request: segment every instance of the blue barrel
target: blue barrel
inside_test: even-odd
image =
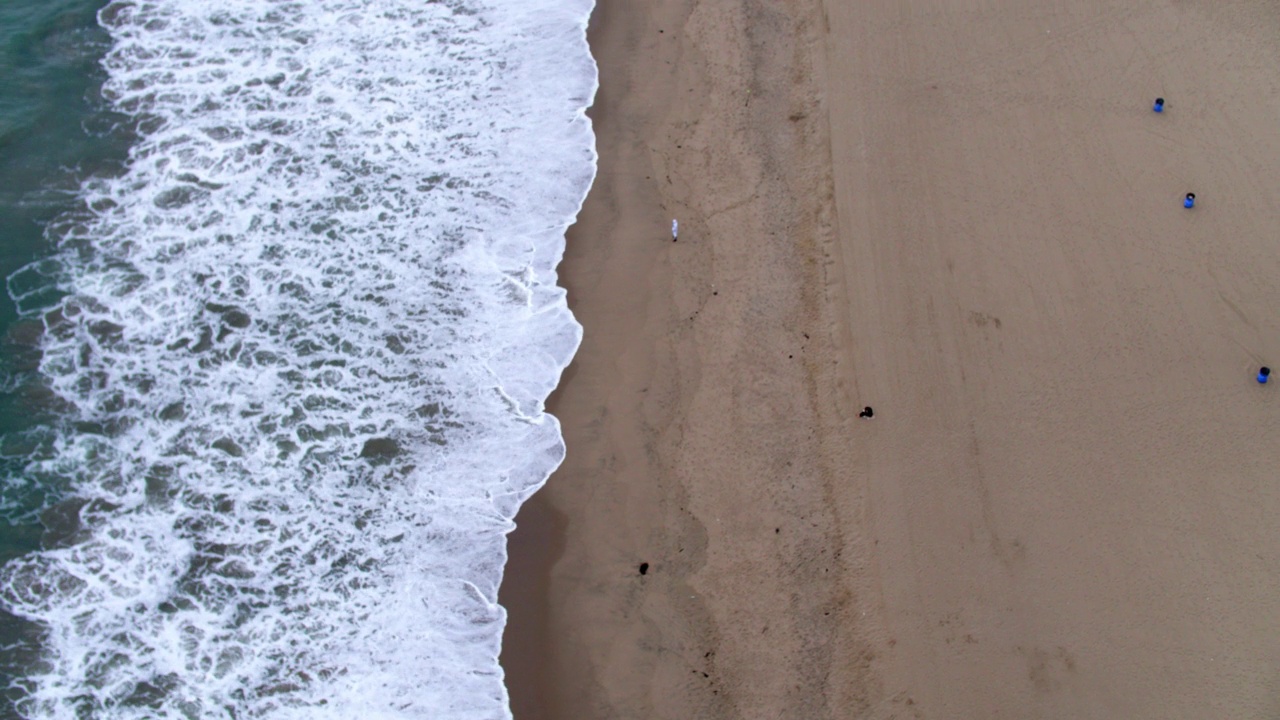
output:
[[[1190,209],[1194,207],[1195,201],[1195,193],[1187,193],[1184,200],[1184,208]]]

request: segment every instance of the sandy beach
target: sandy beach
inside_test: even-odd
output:
[[[1280,444],[1270,437],[1280,413],[1280,388],[1253,380],[1260,364],[1280,365],[1280,260],[1273,229],[1280,225],[1280,10],[1264,2],[939,0],[787,3],[600,0],[589,36],[602,73],[595,109],[600,173],[570,238],[561,274],[586,338],[549,407],[563,422],[569,457],[517,519],[503,600],[512,610],[504,657],[516,720],[610,718],[1265,718],[1280,714],[1280,481]]]

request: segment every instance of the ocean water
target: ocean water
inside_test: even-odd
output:
[[[38,235],[4,240],[10,268],[3,507],[8,519],[0,588],[10,715],[35,718],[502,718],[510,716],[498,656],[505,613],[496,601],[513,514],[564,457],[559,425],[542,407],[581,338],[553,271],[595,170],[593,138],[585,113],[597,83],[584,32],[594,0],[118,0],[105,4],[64,0],[70,54],[80,62],[80,107],[49,140],[67,158],[4,200],[5,212],[29,212]],[[31,17],[0,16],[0,23],[36,24],[51,2],[29,4]]]
[[[108,36],[96,23],[95,14],[102,0],[8,0],[0,5],[0,278],[52,251],[43,231],[45,223],[76,206],[77,178],[87,173],[112,172],[125,156],[126,144],[107,131],[117,118],[105,107],[96,91],[106,74],[97,64],[108,48]],[[41,384],[32,381],[37,359],[33,343],[39,334],[39,323],[18,318],[14,304],[0,293],[0,479],[20,476],[39,442]],[[39,548],[43,529],[36,516],[51,487],[31,480],[21,483],[0,483],[0,563]],[[30,665],[39,628],[0,609],[0,718],[17,718],[9,683]]]

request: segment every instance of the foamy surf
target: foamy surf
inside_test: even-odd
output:
[[[597,86],[584,35],[593,0],[325,0],[308,4],[270,0],[141,0],[108,4],[99,17],[113,37],[105,94],[136,121],[140,137],[123,176],[84,183],[84,211],[52,228],[60,253],[11,277],[9,290],[24,311],[45,321],[40,374],[63,409],[52,452],[27,472],[62,479],[70,490],[55,514],[69,519],[52,548],[4,566],[4,607],[43,626],[42,661],[22,680],[20,713],[39,718],[509,718],[497,655],[506,613],[495,603],[511,518],[564,456],[558,424],[542,407],[581,338],[554,275],[565,237],[596,170],[592,133],[584,112]]]

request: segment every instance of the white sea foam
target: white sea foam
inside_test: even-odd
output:
[[[558,423],[542,407],[581,338],[554,275],[565,236],[596,170],[593,137],[584,112],[597,86],[584,35],[592,0],[115,0],[99,16],[113,37],[106,94],[141,130],[125,175],[84,184],[85,212],[53,228],[60,256],[11,277],[10,290],[24,310],[47,319],[40,373],[67,410],[54,453],[30,472],[65,477],[77,498],[63,506],[80,520],[61,545],[4,567],[4,604],[45,627],[44,661],[23,680],[22,714],[42,718],[502,718],[510,715],[497,657],[505,613],[495,602],[513,513],[564,457]],[[53,308],[41,307],[46,277],[68,294]]]

